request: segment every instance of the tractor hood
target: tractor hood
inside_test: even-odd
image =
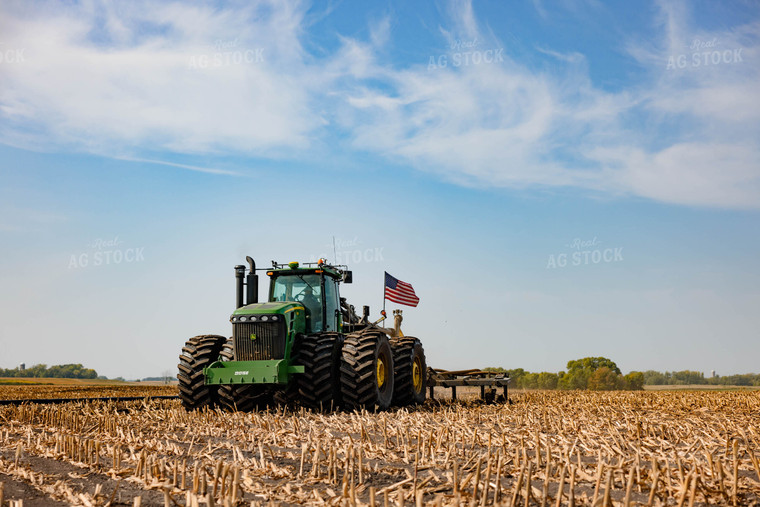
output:
[[[231,316],[256,315],[271,315],[275,314],[280,315],[284,315],[292,311],[297,310],[303,311],[303,305],[296,302],[289,302],[270,302],[250,304],[236,309]]]

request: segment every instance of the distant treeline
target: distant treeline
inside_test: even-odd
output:
[[[167,376],[153,377],[146,377],[141,379],[141,381],[151,381],[155,382],[156,381],[167,382],[167,383],[171,381],[176,380],[176,377],[171,375],[165,375]]]
[[[88,379],[94,379],[98,378],[98,374],[94,369],[84,368],[82,364],[69,364],[49,366],[44,364],[40,364],[22,369],[18,368],[10,369],[4,369],[0,368],[0,377],[37,378],[65,378]]]
[[[687,370],[674,372],[667,372],[663,373],[657,371],[650,370],[643,372],[645,385],[720,385],[743,386],[760,386],[760,374],[748,373],[723,376],[705,377],[702,372],[692,371]]]
[[[483,370],[507,373],[512,380],[511,387],[531,389],[572,389],[595,390],[642,390],[644,385],[690,385],[694,384],[717,385],[760,386],[760,374],[749,374],[709,377],[705,378],[703,373],[689,370],[663,373],[651,370],[644,372],[632,371],[624,376],[612,360],[602,357],[589,357],[581,359],[572,360],[567,363],[567,371],[532,373],[521,368],[507,369],[500,367],[488,367]]]

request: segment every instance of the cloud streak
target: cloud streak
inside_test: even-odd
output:
[[[166,161],[140,158],[130,157],[122,156],[124,157],[114,157],[120,160],[161,165],[189,170],[208,174],[232,176],[243,176],[241,173],[234,171],[212,168],[203,167]]]

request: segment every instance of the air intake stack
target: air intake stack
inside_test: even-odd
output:
[[[246,278],[247,292],[247,297],[246,295],[247,302],[246,304],[258,303],[258,275],[255,274],[256,270],[255,263],[253,259],[249,256],[247,256],[246,259],[250,266],[250,270]]]

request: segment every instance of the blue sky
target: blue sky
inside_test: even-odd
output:
[[[228,333],[234,294],[232,267],[250,254],[261,264],[328,257],[351,263],[355,284],[342,288],[352,304],[382,307],[383,270],[414,285],[422,303],[405,311],[404,330],[423,339],[430,366],[453,369],[494,365],[538,371],[561,371],[568,360],[591,355],[609,356],[624,370],[695,370],[725,374],[758,371],[760,315],[760,91],[760,8],[756,2],[534,2],[231,2],[209,3],[3,2],[0,6],[0,348],[0,365],[81,362],[107,376],[144,377],[174,370],[181,345],[193,334]]]

